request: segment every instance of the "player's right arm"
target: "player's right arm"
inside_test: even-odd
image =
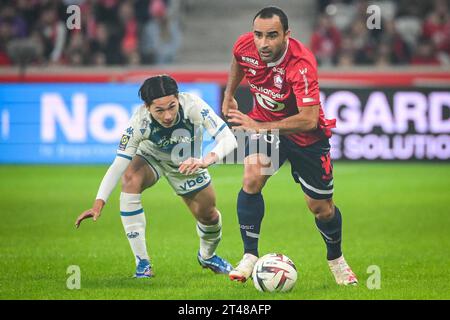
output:
[[[222,105],[222,112],[224,116],[228,116],[229,110],[237,110],[238,106],[237,102],[234,97],[236,91],[244,76],[244,72],[237,61],[233,54],[230,70],[226,87],[224,94],[224,99]]]
[[[104,176],[100,185],[97,196],[92,207],[81,214],[76,220],[75,225],[78,228],[80,224],[84,219],[91,218],[96,221],[101,214],[101,212],[109,196],[112,192],[121,176],[122,176],[129,164],[130,160],[122,157],[118,154]]]
[[[81,214],[76,220],[75,225],[78,228],[83,219],[92,218],[95,222],[101,214],[101,212],[109,197],[131,161],[136,152],[138,145],[143,139],[142,135],[138,129],[135,130],[137,121],[136,119],[138,111],[130,121],[128,128],[124,131],[117,150],[117,154],[113,162],[108,169],[100,184],[96,198],[92,207]]]

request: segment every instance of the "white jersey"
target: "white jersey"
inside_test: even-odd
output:
[[[161,161],[173,161],[175,159],[181,160],[190,156],[197,157],[201,157],[201,150],[203,131],[205,130],[214,138],[224,129],[229,129],[222,119],[215,113],[207,103],[200,98],[190,93],[180,93],[178,98],[180,106],[175,124],[171,128],[166,128],[160,125],[157,121],[153,119],[146,107],[143,105],[135,112],[130,120],[128,127],[124,130],[116,155],[131,159],[136,153],[138,149],[145,154],[149,154]],[[179,155],[181,149],[193,151],[189,154],[185,154]]]
[[[178,97],[180,106],[175,124],[169,128],[162,127],[151,115],[144,105],[138,108],[131,118],[128,126],[124,131],[117,150],[117,155],[104,177],[100,185],[96,199],[101,199],[106,202],[113,189],[133,158],[137,153],[145,159],[154,171],[158,178],[164,174],[168,179],[177,194],[184,195],[201,189],[209,184],[210,178],[206,169],[199,170],[196,177],[182,175],[178,170],[180,162],[189,157],[201,158],[202,137],[205,130],[214,138],[217,144],[210,152],[216,154],[219,161],[237,147],[236,138],[225,123],[212,109],[207,103],[200,98],[190,93],[179,93]]]

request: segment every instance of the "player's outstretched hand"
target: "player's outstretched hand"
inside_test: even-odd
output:
[[[94,203],[94,207],[85,211],[80,215],[78,217],[76,220],[75,225],[78,229],[81,223],[84,219],[91,218],[95,221],[100,217],[101,213],[101,211],[104,205],[104,201],[100,199],[96,199]]]
[[[222,104],[222,112],[225,117],[228,117],[230,109],[231,110],[238,110],[238,104],[235,98],[233,97],[229,97],[231,98],[224,98],[224,100]]]

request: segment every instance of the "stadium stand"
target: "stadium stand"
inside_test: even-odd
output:
[[[237,0],[220,1],[196,0],[101,0],[97,1],[83,0],[20,0],[16,1],[3,1],[0,5],[0,66],[27,63],[35,65],[103,66],[108,65],[126,65],[130,66],[162,64],[223,63],[229,60],[231,48],[238,35],[250,30],[251,20],[257,10],[272,1],[248,0],[244,2]],[[397,1],[385,0],[377,1],[335,0],[307,1],[281,0],[275,3],[289,13],[292,34],[312,48],[321,66],[335,66],[374,65],[379,66],[402,65],[450,65],[450,6],[448,0],[421,1]],[[72,4],[79,5],[81,12],[81,29],[69,30],[66,26],[67,14],[66,7]],[[367,9],[371,5],[377,5],[381,14],[381,29],[371,29],[366,26],[370,13]]]

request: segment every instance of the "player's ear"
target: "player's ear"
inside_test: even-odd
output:
[[[285,37],[289,38],[291,35],[291,30],[289,29],[285,32],[284,36],[285,34]]]

